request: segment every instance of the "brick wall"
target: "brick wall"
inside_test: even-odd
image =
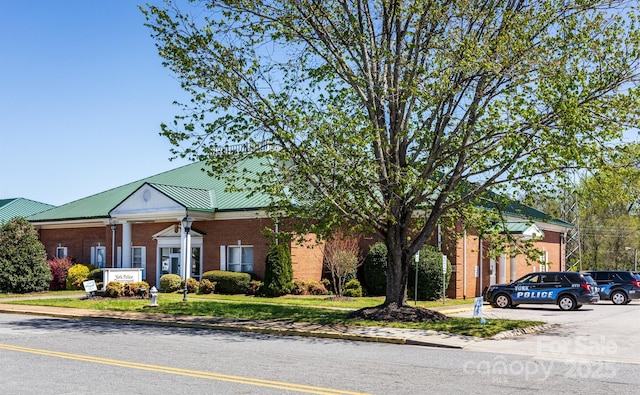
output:
[[[243,219],[194,222],[191,229],[203,234],[203,271],[220,270],[220,246],[238,245],[253,246],[254,258],[254,273],[260,279],[264,278],[266,255],[268,251],[270,240],[261,233],[267,228],[273,229],[273,222],[269,219],[255,219]],[[106,266],[111,268],[112,234],[111,227],[106,225],[102,227],[54,229],[40,229],[39,234],[49,258],[55,257],[57,247],[67,247],[67,255],[78,263],[91,263],[91,248],[99,245],[106,246]],[[132,223],[132,247],[146,247],[146,279],[151,285],[155,285],[158,263],[157,250],[157,241],[152,239],[153,235],[171,226],[181,226],[177,221],[158,223]],[[307,248],[315,244],[315,237],[311,237],[311,241],[302,246],[293,245],[291,250],[295,279],[320,280],[322,272],[322,261],[317,254],[318,249]],[[118,247],[122,247],[122,226],[118,225],[116,231],[116,255]]]
[[[490,272],[490,257],[487,256],[488,244],[484,241],[482,247],[483,252],[482,267],[480,269],[480,243],[476,234],[468,234],[466,244],[466,266],[465,262],[465,244],[463,239],[458,240],[454,248],[450,248],[448,257],[452,264],[456,266],[456,271],[452,273],[452,278],[446,293],[449,298],[471,298],[480,296],[484,287],[489,285],[491,280]],[[562,264],[564,253],[561,233],[549,231],[545,231],[545,237],[534,244],[539,251],[546,251],[548,263],[546,271],[556,271],[563,270]],[[540,263],[530,264],[524,255],[517,255],[516,260],[516,279],[526,274],[543,269]],[[511,282],[511,259],[507,254],[505,265],[506,281]],[[497,258],[495,271],[496,277],[496,283],[500,283],[500,259]],[[466,281],[466,292],[465,289],[465,279]],[[476,270],[478,275],[476,278]]]

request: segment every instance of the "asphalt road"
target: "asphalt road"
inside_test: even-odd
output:
[[[7,394],[287,394],[299,393],[320,394],[388,394],[463,393],[467,394],[564,393],[588,392],[593,393],[635,393],[640,384],[640,367],[637,363],[574,359],[549,359],[536,355],[479,350],[455,350],[413,346],[265,335],[60,319],[6,314],[0,314],[0,389]]]
[[[606,301],[591,305],[584,305],[581,309],[574,311],[562,311],[555,305],[521,305],[513,309],[488,309],[483,313],[486,320],[497,318],[539,320],[559,326],[534,336],[529,335],[474,343],[464,349],[468,350],[527,355],[539,358],[551,358],[572,361],[598,361],[640,364],[640,337],[637,332],[640,328],[640,301],[636,300],[627,305],[618,306]],[[457,316],[471,317],[472,313],[461,313]]]

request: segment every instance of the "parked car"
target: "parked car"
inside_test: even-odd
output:
[[[556,304],[561,310],[576,310],[586,303],[595,303],[600,300],[596,283],[588,274],[576,272],[539,272],[526,275],[509,284],[501,284],[485,287],[483,292],[484,300],[493,306],[501,308],[514,307],[520,304]]]
[[[614,271],[585,271],[598,283],[598,290],[601,300],[609,300],[614,304],[620,305],[629,303],[632,299],[640,299],[640,277],[631,271]]]

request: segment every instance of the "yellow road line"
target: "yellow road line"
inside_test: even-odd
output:
[[[291,383],[267,380],[209,372],[183,369],[164,366],[147,364],[104,358],[46,350],[16,346],[5,344],[0,344],[0,349],[47,356],[121,367],[179,375],[205,379],[265,387],[293,391],[322,395],[367,395],[359,392],[353,392],[327,388],[303,385]]]

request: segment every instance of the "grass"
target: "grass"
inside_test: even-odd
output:
[[[180,315],[213,316],[218,317],[265,320],[276,320],[292,322],[307,322],[327,325],[376,326],[430,330],[481,337],[491,337],[499,332],[542,324],[538,321],[491,319],[482,325],[479,319],[450,317],[447,321],[434,323],[423,322],[418,323],[365,321],[347,318],[350,310],[382,304],[383,298],[356,298],[352,301],[327,301],[325,297],[299,297],[261,298],[233,295],[192,296],[186,303],[182,301],[182,294],[161,294],[159,298],[159,307],[152,309],[144,309],[149,304],[149,300],[117,299],[84,299],[68,297],[56,292],[63,298],[34,299],[15,301],[7,300],[3,303],[35,305],[100,310],[146,312]],[[441,302],[419,302],[417,306],[428,307],[443,306]],[[445,305],[452,306],[471,303],[468,301],[450,300]]]

